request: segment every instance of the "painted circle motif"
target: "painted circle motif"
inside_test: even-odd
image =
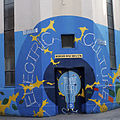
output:
[[[105,86],[104,94],[100,96],[96,91],[102,94],[103,90],[102,88],[94,89],[97,86],[105,84],[106,86],[110,83],[108,79],[108,73],[111,73],[109,69],[110,64],[108,52],[106,46],[101,46],[97,43],[97,39],[101,39],[104,40],[103,36],[96,26],[94,22],[88,19],[74,16],[59,16],[57,17],[49,18],[39,23],[34,27],[38,29],[38,33],[34,33],[27,36],[23,36],[23,42],[20,43],[16,52],[20,55],[17,55],[16,60],[16,86],[15,93],[19,92],[20,94],[17,100],[17,105],[21,115],[33,115],[38,112],[42,104],[42,101],[46,103],[42,110],[46,110],[46,113],[43,113],[44,116],[52,115],[56,115],[55,106],[57,105],[55,101],[55,88],[56,80],[54,72],[56,68],[65,68],[63,67],[72,68],[84,68],[84,73],[80,76],[82,76],[81,81],[81,88],[80,93],[82,93],[82,88],[86,89],[86,98],[79,96],[77,97],[82,99],[82,104],[86,103],[91,97],[93,99],[98,98],[104,100],[101,102],[106,102],[107,98],[103,99],[105,97],[104,95],[108,93],[108,90]],[[61,34],[75,34],[75,48],[69,49],[62,48],[61,41]],[[71,59],[73,58],[67,59],[55,59],[55,54],[83,54],[83,58],[79,59]],[[17,39],[21,38],[21,34],[16,33]],[[73,70],[79,75],[80,75],[80,72]],[[94,85],[86,88],[87,84],[90,85]],[[106,79],[106,81],[102,80],[104,76]],[[21,99],[24,103],[20,104]],[[62,74],[57,73],[59,77]],[[52,109],[48,105],[53,106]],[[86,80],[84,85],[83,83],[84,80]],[[59,97],[62,99],[62,96]],[[89,108],[92,109],[94,108]]]
[[[74,109],[75,97],[79,92],[81,88],[81,81],[77,73],[76,73],[72,71],[68,71],[68,72],[63,73],[59,79],[58,84],[58,88],[61,93],[65,96],[65,100],[67,104],[68,108],[69,108],[69,104],[70,106],[70,108],[73,109]]]
[[[68,72],[63,73],[59,79],[58,86],[58,90],[59,88],[60,92],[66,96],[68,94],[70,93],[68,92],[72,93],[76,94],[74,95],[76,96],[80,90],[81,88],[81,81],[77,73],[76,73],[72,71],[68,71]]]
[[[79,88],[81,88],[79,92],[75,97],[75,101],[73,106],[74,110],[77,110],[79,114],[81,111],[82,104],[84,107],[84,105],[92,96],[94,92],[94,90],[92,89],[83,90],[85,89],[85,82],[90,84],[94,84],[95,80],[95,76],[93,70],[87,62],[86,62],[82,59],[55,59],[55,63],[56,62],[60,60],[61,62],[62,63],[57,66],[58,67],[54,66],[51,62],[48,66],[44,74],[44,79],[48,79],[46,80],[52,83],[55,83],[55,85],[51,87],[54,89],[49,89],[51,88],[50,85],[48,85],[44,83],[44,88],[46,92],[46,93],[50,100],[58,106],[60,106],[60,108],[61,110],[65,108],[66,108],[67,104],[65,100],[65,96],[62,94],[60,92],[57,85],[58,85],[57,80],[61,78],[62,80],[62,75],[67,75],[67,74],[66,69],[74,72],[75,73],[80,77],[80,81],[81,87]],[[86,92],[86,99],[85,97],[85,93],[83,92]],[[87,76],[83,75],[86,74],[87,74]],[[59,112],[62,113],[64,112]],[[65,69],[63,68],[67,68]],[[54,99],[55,97],[56,99]],[[57,103],[56,101],[57,100]],[[72,107],[71,108],[72,110]]]

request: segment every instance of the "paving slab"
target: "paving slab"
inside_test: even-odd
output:
[[[120,120],[120,108],[113,110],[102,113],[92,114],[66,114],[58,115],[50,117],[37,118],[31,117],[21,117],[7,116],[0,116],[0,120]]]

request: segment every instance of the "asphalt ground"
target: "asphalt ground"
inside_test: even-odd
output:
[[[120,120],[120,108],[113,110],[102,113],[92,114],[68,114],[60,115],[49,117],[38,118],[30,117],[21,117],[7,116],[0,116],[0,120]]]

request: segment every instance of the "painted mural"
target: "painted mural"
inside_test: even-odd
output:
[[[58,88],[60,92],[60,94],[61,92],[64,97],[65,95],[65,101],[67,105],[67,109],[74,109],[75,97],[79,92],[81,88],[81,82],[78,74],[72,71],[67,71],[69,72],[66,72],[62,75],[61,76],[59,79],[58,84]]]
[[[84,89],[84,85],[85,84],[80,82],[84,80],[84,69],[82,68],[71,68],[73,69],[67,68],[68,69],[64,68],[65,69],[61,68],[57,68],[55,71],[56,77],[56,91],[55,89],[56,95],[56,104],[58,107],[58,114],[67,113],[80,113],[82,109],[82,103],[85,102],[85,96]],[[48,96],[50,96],[50,95],[48,92]],[[52,98],[50,97],[49,98],[52,100]]]
[[[59,16],[44,20],[37,24],[34,29],[38,28],[38,32],[26,35],[23,35],[23,31],[17,32],[15,33],[16,61],[16,69],[15,74],[16,82],[15,88],[4,88],[0,89],[0,114],[3,115],[9,114],[16,115],[28,116],[39,117],[56,115],[58,114],[71,112],[79,113],[83,112],[88,113],[104,112],[120,106],[120,65],[117,65],[117,70],[110,70],[110,63],[108,45],[107,27],[100,25],[95,24],[94,22],[86,18],[79,17],[75,16]],[[62,48],[61,34],[74,34],[75,36],[74,40],[75,48]],[[56,58],[54,57],[59,54],[80,54],[84,57],[78,58]]]

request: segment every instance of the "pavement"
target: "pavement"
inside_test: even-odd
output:
[[[68,114],[60,115],[49,117],[38,118],[28,117],[20,117],[6,116],[0,116],[0,120],[120,120],[120,108],[113,110],[102,113],[92,114]]]

